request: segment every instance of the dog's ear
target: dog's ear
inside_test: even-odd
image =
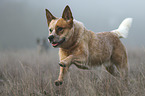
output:
[[[69,6],[67,5],[64,10],[62,16],[62,18],[66,20],[66,21],[69,20],[73,20],[72,12],[71,11]]]
[[[48,27],[52,19],[56,19],[57,18],[53,16],[48,9],[45,9],[46,13],[46,16],[48,25]]]

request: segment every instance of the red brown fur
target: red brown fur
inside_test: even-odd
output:
[[[70,66],[73,64],[82,69],[90,69],[95,66],[97,66],[104,65],[107,71],[113,75],[116,76],[115,67],[118,69],[120,77],[127,77],[128,71],[128,66],[127,55],[126,50],[120,39],[118,34],[114,32],[105,32],[97,33],[97,34],[91,31],[87,30],[81,22],[74,20],[70,9],[67,5],[63,13],[62,18],[54,18],[54,17],[47,9],[46,11],[47,21],[51,21],[52,22],[48,22],[48,25],[51,30],[53,30],[49,35],[50,38],[53,34],[53,39],[49,38],[50,41],[54,47],[59,47],[59,53],[60,61],[59,63],[60,67],[60,71],[59,75],[58,80],[55,81],[55,84],[58,86],[62,84],[64,76],[67,72]],[[61,42],[63,39],[63,43]],[[52,18],[47,18],[50,17]]]

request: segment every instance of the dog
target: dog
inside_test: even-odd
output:
[[[84,25],[80,22],[74,19],[71,10],[69,6],[67,5],[64,10],[61,18],[58,18],[52,15],[50,11],[48,9],[44,9],[46,10],[46,15],[49,31],[48,41],[52,44],[53,47],[58,48],[59,48],[59,55],[60,61],[59,63],[60,67],[60,71],[59,75],[58,80],[55,81],[55,85],[58,86],[62,84],[63,83],[63,79],[69,68],[72,64],[81,69],[88,69],[88,70],[93,67],[96,66],[104,65],[107,71],[113,75],[115,76],[116,72],[115,73],[115,68],[119,70],[118,71],[121,77],[127,77],[128,75],[128,59],[126,50],[124,46],[120,40],[120,38],[126,38],[129,30],[132,23],[132,18],[126,18],[120,25],[118,29],[109,32],[105,32],[95,33],[91,31],[86,29]]]

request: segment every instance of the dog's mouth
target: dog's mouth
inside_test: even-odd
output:
[[[52,42],[52,46],[55,47],[59,46],[60,45],[65,41],[65,37],[64,37],[58,42]]]

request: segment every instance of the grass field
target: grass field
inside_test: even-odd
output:
[[[53,82],[57,79],[59,71],[59,67],[58,62],[59,61],[58,56],[57,50],[55,51],[51,49],[48,54],[38,54],[36,50],[28,50],[14,51],[10,51],[0,52],[0,96],[145,96],[145,50],[143,49],[128,49],[129,64],[130,68],[129,77],[129,82],[128,87],[121,81],[119,79],[112,76],[108,73],[104,69],[103,67],[96,68],[96,70],[86,71],[88,70],[83,70],[76,68],[73,64],[70,68],[69,72],[66,76],[64,82],[62,86],[56,87]]]

